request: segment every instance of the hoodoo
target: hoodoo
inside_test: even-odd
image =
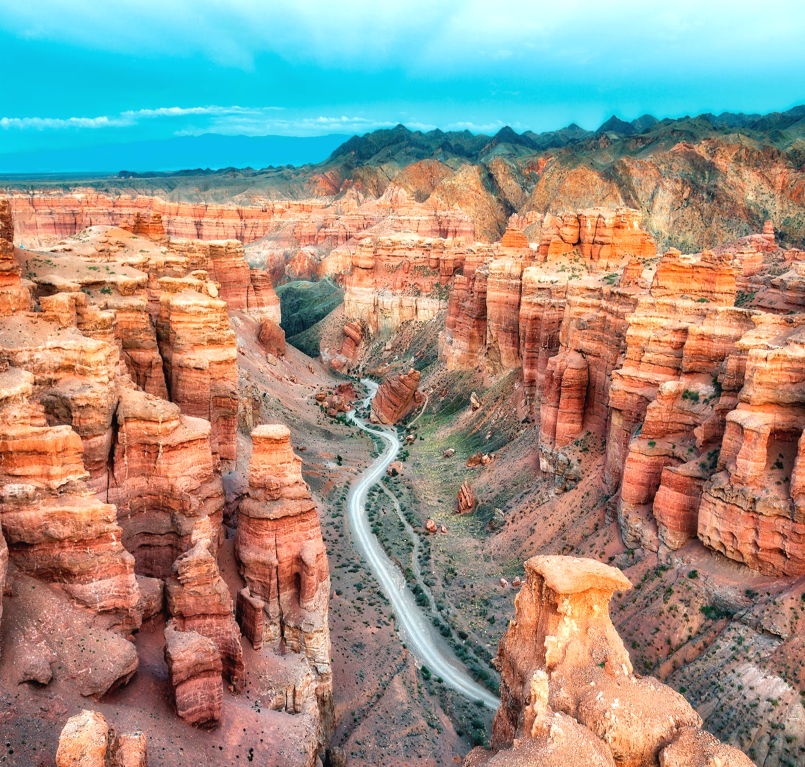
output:
[[[494,721],[492,741],[493,754],[476,749],[465,759],[465,766],[530,764],[534,758],[538,764],[564,765],[629,765],[674,764],[684,753],[690,764],[707,763],[708,755],[718,752],[722,765],[750,767],[751,762],[739,751],[701,733],[701,719],[680,694],[653,678],[634,675],[629,656],[609,617],[609,601],[614,592],[632,589],[631,583],[620,571],[593,560],[554,556],[537,556],[525,562],[527,578],[516,600],[516,614],[499,645],[496,663],[501,672],[501,704]]]
[[[235,550],[241,573],[248,587],[238,594],[238,611],[243,631],[254,647],[299,654],[303,659],[305,680],[299,693],[305,697],[295,703],[299,711],[314,712],[318,720],[319,743],[323,746],[328,742],[334,723],[330,640],[328,624],[330,581],[328,563],[315,504],[301,474],[301,460],[292,450],[289,429],[282,425],[262,425],[252,432],[253,451],[249,466],[248,494],[240,503]]]

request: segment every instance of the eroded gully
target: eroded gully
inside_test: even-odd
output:
[[[385,446],[383,452],[358,478],[351,488],[347,498],[347,511],[353,543],[365,560],[393,608],[396,618],[396,625],[403,635],[408,647],[420,663],[425,665],[449,687],[471,700],[481,702],[492,710],[498,709],[499,700],[489,691],[473,680],[449,647],[436,632],[430,620],[417,605],[413,594],[407,587],[404,576],[397,565],[390,559],[373,533],[368,519],[366,505],[369,490],[381,481],[390,463],[396,459],[400,449],[400,442],[393,428],[369,425],[352,411],[349,416],[359,428],[380,438]],[[377,389],[377,384],[364,378],[370,396],[362,403],[367,406]]]

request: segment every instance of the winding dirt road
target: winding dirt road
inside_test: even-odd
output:
[[[347,499],[347,512],[355,546],[365,559],[392,606],[396,617],[396,626],[402,631],[409,648],[420,662],[425,665],[448,686],[471,700],[480,701],[490,709],[497,710],[500,701],[491,692],[473,680],[448,646],[436,632],[429,618],[420,610],[411,591],[407,588],[403,574],[387,555],[371,530],[366,511],[366,502],[369,489],[381,480],[390,464],[396,457],[400,449],[400,443],[395,430],[388,427],[369,425],[352,411],[349,416],[361,429],[382,439],[385,444],[384,451],[353,485]],[[378,385],[368,380],[363,380],[371,395],[363,403],[367,404],[376,391]]]

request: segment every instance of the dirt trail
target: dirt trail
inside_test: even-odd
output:
[[[473,680],[446,644],[435,632],[428,617],[420,610],[399,569],[389,558],[372,532],[366,513],[366,502],[369,489],[383,477],[389,464],[395,459],[401,447],[394,428],[369,426],[352,412],[350,417],[361,429],[382,439],[386,446],[385,450],[357,480],[350,490],[347,500],[347,510],[354,543],[369,565],[370,569],[394,608],[397,626],[401,629],[413,654],[448,686],[471,700],[480,701],[493,710],[498,710],[499,699]],[[363,380],[370,393],[366,405],[378,386],[369,380]]]

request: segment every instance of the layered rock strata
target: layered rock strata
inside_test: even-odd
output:
[[[495,756],[476,750],[469,755],[464,765],[509,765],[529,763],[562,764],[616,765],[623,767],[662,764],[686,752],[694,763],[713,749],[709,738],[700,735],[701,718],[680,694],[650,677],[634,676],[628,654],[609,617],[609,602],[613,592],[631,589],[631,583],[617,570],[593,560],[541,555],[525,562],[527,579],[516,599],[516,614],[499,646],[496,662],[501,672],[501,703],[493,723],[492,748]],[[744,765],[751,764],[737,749],[718,744],[725,764]]]
[[[86,483],[89,476],[82,459],[82,440],[68,425],[49,426],[42,405],[31,400],[35,379],[31,373],[13,367],[0,374],[0,520],[11,560],[17,569],[47,582],[60,584],[74,600],[96,612],[106,614],[125,631],[139,626],[142,610],[138,585],[134,575],[134,559],[121,543],[122,536],[114,506],[98,500]]]
[[[465,250],[462,242],[425,239],[408,233],[393,236],[367,239],[359,244],[352,256],[351,270],[346,279],[346,289],[344,297],[344,314],[348,319],[361,322],[369,333],[387,335],[396,330],[402,323],[413,320],[422,321],[431,320],[448,306],[448,282],[464,262]]]
[[[211,640],[220,656],[223,671],[235,692],[241,692],[245,683],[245,669],[240,631],[234,617],[234,605],[226,583],[221,577],[209,537],[200,537],[193,547],[177,558],[173,565],[173,576],[166,581],[166,598],[168,611],[175,629],[180,632],[195,632]]]
[[[116,414],[117,429],[113,455],[113,472],[107,495],[107,501],[116,504],[125,548],[134,555],[138,574],[166,579],[170,577],[174,560],[194,545],[194,538],[206,534],[211,538],[213,551],[217,551],[223,515],[224,495],[221,477],[216,472],[210,439],[211,427],[209,421],[182,415],[177,405],[139,391],[127,390],[122,393]]]
[[[243,629],[255,647],[264,647],[301,655],[312,679],[306,703],[299,703],[298,708],[317,711],[321,744],[327,743],[334,724],[328,615],[330,580],[327,559],[316,508],[307,485],[302,478],[300,458],[292,451],[289,428],[279,425],[263,425],[252,431],[253,449],[250,463],[248,495],[240,502],[235,550],[240,571],[248,587],[238,597],[238,610]]]
[[[13,240],[14,232],[10,206],[7,198],[0,198],[0,317],[29,309],[30,299],[28,289],[22,285],[20,277],[20,268],[15,258]]]
[[[379,387],[371,403],[371,421],[389,425],[396,423],[412,412],[415,407],[423,402],[424,397],[418,390],[420,375],[419,371],[412,369],[405,373],[401,373],[388,377]]]
[[[160,350],[163,358],[171,401],[177,404],[183,413],[208,420],[211,424],[211,442],[215,453],[223,460],[235,460],[238,398],[237,348],[235,335],[231,328],[225,302],[211,295],[206,282],[196,279],[185,280],[164,278],[159,282],[162,290],[157,331]]]
[[[170,621],[164,630],[165,642],[165,657],[173,690],[177,713],[182,720],[189,724],[202,727],[215,725],[220,719],[223,705],[222,660],[215,641],[193,630],[179,630],[174,621]]]
[[[81,437],[84,463],[89,473],[89,486],[95,490],[104,487],[108,480],[107,458],[113,436],[112,421],[117,401],[116,384],[119,360],[119,349],[114,343],[88,337],[75,326],[64,327],[35,315],[15,315],[4,320],[0,326],[0,360],[33,374],[32,393],[44,407],[50,423],[69,426]],[[114,316],[107,312],[103,320],[114,321]]]
[[[650,258],[656,255],[656,247],[650,236],[641,228],[642,216],[639,211],[626,208],[615,209],[591,208],[572,212],[566,212],[557,217],[547,213],[542,226],[542,234],[538,249],[539,255],[543,260],[578,250],[581,256],[606,268],[617,263],[626,255],[644,258]]]

